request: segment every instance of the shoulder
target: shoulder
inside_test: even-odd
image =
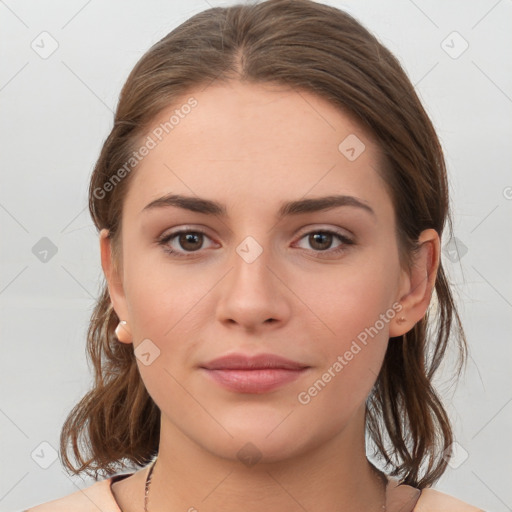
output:
[[[88,487],[77,491],[61,498],[37,505],[26,510],[23,512],[98,512],[99,509],[103,512],[121,512],[115,500],[111,490],[111,485],[112,477],[110,478],[96,482]]]
[[[404,484],[399,484],[398,480],[388,477],[388,482],[386,508],[390,511],[417,512],[484,512],[481,508],[475,507],[439,491],[429,488],[421,490]]]
[[[453,497],[433,489],[428,488],[422,490],[418,501],[414,509],[414,512],[484,512],[482,509],[468,504]]]

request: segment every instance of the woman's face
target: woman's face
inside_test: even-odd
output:
[[[329,103],[309,93],[237,83],[210,86],[183,97],[183,101],[159,115],[148,134],[158,142],[137,165],[122,210],[122,269],[118,284],[110,276],[109,289],[118,316],[129,323],[140,374],[149,393],[162,412],[162,438],[188,440],[220,457],[236,459],[239,450],[254,450],[268,461],[288,458],[337,439],[347,432],[363,437],[364,402],[377,377],[400,306],[398,302],[408,286],[407,276],[400,268],[392,202],[378,173],[378,149],[363,130]],[[273,354],[300,363],[306,370],[268,370],[249,375],[250,370],[216,372],[202,368],[214,359],[231,354]],[[159,199],[170,195],[216,204],[224,213],[197,212]],[[168,121],[178,108],[174,126],[158,140],[151,132]],[[307,203],[328,196],[344,196],[336,206],[321,210],[322,203]],[[192,96],[197,102],[193,108],[180,109]],[[234,383],[230,386],[215,378],[220,375]],[[107,251],[108,241],[102,237],[102,249]],[[268,385],[268,379],[278,379],[274,387]],[[191,234],[170,236],[186,229]]]

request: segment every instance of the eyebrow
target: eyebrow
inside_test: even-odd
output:
[[[332,195],[323,197],[304,199],[286,202],[282,203],[277,214],[278,219],[285,218],[283,217],[328,210],[338,207],[345,206],[357,207],[375,216],[375,212],[366,202],[353,196],[343,195]],[[199,213],[224,217],[228,216],[226,206],[215,201],[197,197],[187,196],[171,193],[152,201],[144,207],[141,213],[160,208],[171,207],[176,207]]]

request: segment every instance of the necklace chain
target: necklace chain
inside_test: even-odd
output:
[[[150,469],[147,476],[145,486],[144,510],[144,512],[148,512],[147,509],[148,500],[149,496],[149,489],[151,481],[151,479],[153,471],[157,458],[155,458],[151,465]]]

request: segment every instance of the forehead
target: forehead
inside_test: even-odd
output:
[[[376,201],[389,201],[378,171],[380,155],[378,146],[356,121],[326,100],[311,93],[279,86],[233,82],[191,91],[159,114],[153,121],[141,140],[154,139],[155,145],[136,167],[126,202],[139,211],[151,200],[170,192],[207,197],[214,195],[227,204],[261,200],[279,203],[286,199],[295,199],[306,195],[349,194]]]

